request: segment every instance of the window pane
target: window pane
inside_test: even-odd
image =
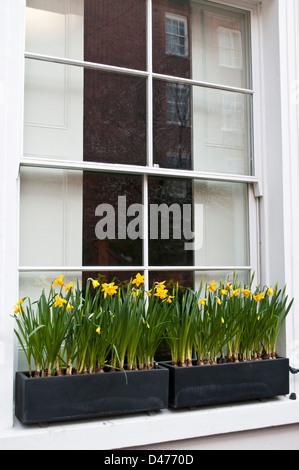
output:
[[[192,183],[183,179],[168,179],[149,178],[149,262],[151,266],[247,266],[249,262],[248,255],[249,251],[248,232],[248,208],[247,185],[243,184],[196,181]]]
[[[127,266],[142,265],[143,259],[142,243],[143,237],[142,178],[133,176],[103,174],[84,172],[83,181],[83,264],[89,266]]]
[[[153,42],[153,68],[154,72],[159,73],[187,78],[191,78],[190,42],[189,38],[190,18],[190,11],[189,0],[183,0],[179,1],[173,0],[153,0],[153,30],[152,34]]]
[[[247,266],[249,263],[249,239],[248,216],[248,206],[247,185],[235,183],[225,183],[196,181],[193,188],[194,194],[194,231],[197,237],[195,244],[195,266]]]
[[[251,81],[250,76],[249,19],[248,13],[243,11],[229,8],[206,2],[203,6],[200,2],[188,0],[153,0],[153,64],[154,72],[164,74],[244,88],[250,88]]]
[[[97,162],[146,165],[146,80],[142,78],[86,69],[32,60],[26,60],[24,155],[59,159],[82,160]]]
[[[213,4],[203,6],[194,0],[191,4],[192,50],[193,54],[192,69],[192,75],[194,79],[199,80],[243,88],[251,88],[251,83],[249,33],[249,16],[248,12],[227,8]]]
[[[142,265],[142,178],[73,171],[37,169],[23,168],[21,174],[21,199],[20,222],[21,231],[20,244],[20,266],[85,266],[112,265],[121,266]]]
[[[192,182],[184,179],[175,179],[149,178],[149,264],[152,266],[184,266],[193,265],[193,252],[185,250],[185,241],[182,230],[182,217],[184,205],[192,208]],[[191,213],[190,220],[186,222],[191,223]]]
[[[219,173],[248,175],[252,174],[252,133],[251,129],[252,103],[252,96],[239,93],[217,90],[155,80],[153,89],[154,115],[153,119],[154,151],[154,163],[164,168],[174,168]]]
[[[58,0],[27,0],[26,23],[27,21],[26,50],[30,52],[87,61],[129,68],[146,70],[146,0],[73,0],[69,2]]]

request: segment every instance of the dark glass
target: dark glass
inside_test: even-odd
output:
[[[142,78],[92,70],[85,70],[84,81],[84,161],[139,165],[146,165],[146,80]]]
[[[191,86],[155,80],[153,88],[153,101],[154,105],[153,120],[153,130],[154,138],[153,142],[154,154],[154,163],[164,168],[170,168],[188,170],[192,170],[192,133],[191,124],[192,106],[191,102],[192,96],[192,91]]]
[[[184,179],[156,178],[149,178],[149,262],[150,266],[186,266],[193,265],[193,251],[185,249],[186,243],[191,241],[184,238],[183,216],[184,212],[184,205],[192,206],[192,182]],[[190,232],[192,229],[192,215],[190,210],[190,220],[185,219],[189,226]]]
[[[116,66],[142,70],[146,69],[146,0],[88,0],[84,2],[84,57],[85,61],[100,63]]]
[[[133,204],[142,204],[142,178],[133,176],[100,174],[96,173],[84,172],[83,179],[83,265],[88,266],[119,266],[142,265],[142,238],[133,239],[128,234],[127,229],[129,225],[137,216],[127,215],[128,208]],[[137,226],[136,231],[141,233],[142,228]],[[107,215],[111,215],[112,218],[108,222]],[[106,239],[101,239],[107,232]],[[98,215],[96,215],[97,208],[99,208]]]

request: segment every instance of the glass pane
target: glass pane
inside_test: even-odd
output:
[[[192,170],[217,173],[249,175],[252,173],[252,133],[251,129],[252,105],[252,96],[233,92],[216,90],[155,80],[153,90],[154,112],[153,116],[154,154],[154,163],[160,167]]]
[[[250,78],[249,21],[248,13],[243,11],[206,2],[202,3],[189,0],[153,0],[153,66],[154,72],[164,74],[244,88],[250,88]]]
[[[154,163],[164,168],[171,168],[188,170],[192,170],[192,129],[191,125],[192,119],[192,90],[190,86],[156,80],[154,82],[154,94],[153,98],[154,106],[153,123],[154,147]]]
[[[149,262],[151,266],[247,266],[249,261],[248,220],[248,209],[247,186],[243,184],[196,181],[192,183],[183,179],[170,179],[149,178]]]
[[[252,97],[249,95],[245,95],[237,93],[193,87],[193,142],[194,170],[220,173],[248,175],[252,174],[252,133],[251,129],[252,105]]]
[[[189,0],[157,0],[153,0],[153,30],[152,34],[153,42],[153,71],[156,73],[191,78],[191,46],[189,34],[190,30],[190,9]]]
[[[251,84],[249,31],[249,13],[239,10],[210,4],[203,5],[195,1],[191,1],[192,49],[193,58],[192,63],[192,76],[194,80],[199,80],[243,88],[250,88]]]
[[[192,182],[184,179],[175,179],[149,178],[149,264],[152,266],[184,266],[193,265],[193,255],[192,251],[185,250],[185,241],[184,234],[182,230],[183,214],[184,205],[191,209],[192,205]],[[191,212],[187,221],[191,224]]]
[[[226,183],[195,181],[193,189],[194,193],[193,197],[194,203],[194,230],[196,237],[194,245],[195,263],[196,266],[248,266],[249,262],[249,238],[248,215],[248,202],[247,185],[235,183]]]
[[[142,265],[142,240],[143,236],[142,227],[142,178],[138,177],[115,176],[77,171],[51,170],[23,168],[21,172],[20,245],[20,266],[87,266],[110,265],[123,266]]]
[[[24,155],[59,159],[83,160],[95,162],[146,165],[146,79],[92,70],[84,70],[80,68],[26,59],[25,107]]]
[[[129,68],[146,70],[146,0],[74,0],[70,1],[52,0],[27,0],[26,23],[26,50],[29,52],[87,61]]]
[[[143,259],[142,241],[143,237],[143,213],[142,178],[133,176],[100,174],[84,172],[83,181],[83,264],[87,266],[127,266],[142,265]]]

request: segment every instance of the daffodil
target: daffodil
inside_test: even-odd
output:
[[[140,274],[139,272],[136,276],[136,277],[132,282],[132,284],[136,284],[137,287],[139,287],[141,283],[142,285],[144,282],[144,278],[145,276]]]
[[[20,306],[23,304],[23,300],[22,299],[18,301],[16,307],[15,305],[15,309],[14,313],[16,314],[20,313],[20,314],[23,312],[23,308]]]
[[[68,312],[72,310],[74,307],[72,306],[68,303],[67,308],[66,306],[66,311],[68,311]]]
[[[239,294],[240,289],[236,289],[232,291],[231,296],[232,297],[237,297]]]
[[[221,301],[218,297],[217,299],[217,303],[220,305],[221,305]]]
[[[209,290],[213,292],[216,290],[217,286],[217,284],[215,280],[214,280],[208,285],[207,290]]]
[[[198,306],[199,305],[205,306],[207,299],[207,298],[203,299],[198,302]]]
[[[150,296],[151,298],[152,289],[146,292],[149,298]]]
[[[92,284],[94,289],[95,289],[100,286],[100,284],[97,280],[93,280],[92,278]]]
[[[154,295],[158,297],[160,297],[160,299],[165,299],[167,295],[168,291],[164,286],[160,287],[161,286],[157,286],[156,289],[156,293]]]
[[[249,297],[251,294],[250,290],[248,289],[242,289],[241,292],[244,296],[244,297],[249,298]]]
[[[256,295],[253,295],[254,300],[257,302],[263,299],[264,299],[264,295],[263,292],[260,293]]]
[[[222,316],[221,321],[221,323],[224,324],[225,322],[224,318]]]
[[[101,329],[99,326],[96,330],[96,333],[100,335],[101,333]]]
[[[172,304],[172,299],[176,297],[172,296],[168,296],[167,302],[170,304],[171,302]]]
[[[73,288],[73,284],[71,281],[69,284],[65,286],[64,292],[66,292],[70,290],[73,292],[72,286]]]
[[[270,288],[268,288],[267,293],[269,295],[273,295],[274,293],[274,291]]]
[[[56,296],[55,297],[56,303],[55,301],[54,307],[58,307],[56,306],[62,307],[63,305],[64,304],[68,302],[66,300],[61,298],[58,295]]]
[[[231,284],[226,281],[225,280],[226,286],[226,290],[233,289],[233,288],[232,284]]]
[[[62,274],[59,278],[55,279],[54,283],[53,281],[53,286],[55,286],[59,284],[62,288],[65,284],[62,279],[65,277]]]
[[[118,286],[113,285],[116,284],[113,282],[109,284],[106,284],[106,283],[102,285],[103,289],[101,290],[103,291],[105,296],[108,295],[112,296],[113,295],[117,293]]]
[[[227,294],[227,290],[223,289],[220,290],[220,291],[223,296],[225,296]]]

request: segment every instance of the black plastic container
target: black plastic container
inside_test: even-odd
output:
[[[169,379],[169,406],[176,408],[180,408],[194,406],[209,405],[243,401],[285,395],[289,394],[289,360],[284,358],[278,358],[274,360],[268,360],[234,363],[228,363],[187,367],[173,367],[170,362],[159,363],[170,371]]]
[[[169,369],[157,366],[154,370],[141,370],[122,372],[108,372],[95,374],[34,378],[30,378],[27,372],[16,372],[16,394],[15,415],[25,424],[100,417],[114,415],[120,415],[138,412],[163,409],[168,407]]]

